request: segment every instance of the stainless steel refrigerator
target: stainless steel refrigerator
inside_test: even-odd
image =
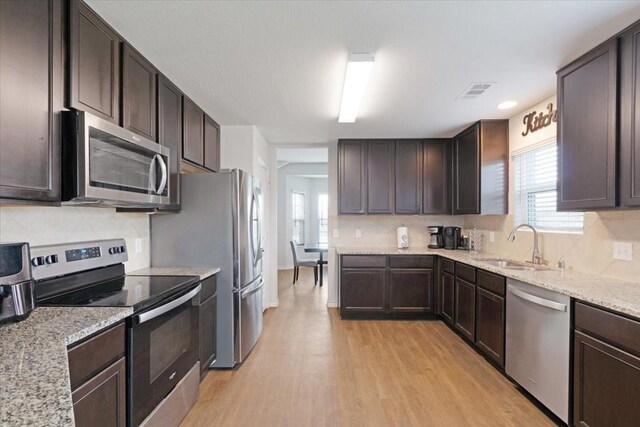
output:
[[[259,338],[263,326],[262,223],[262,195],[259,181],[245,171],[235,169],[212,173],[184,174],[181,178],[181,213],[173,215],[153,215],[151,221],[151,266],[180,266],[189,267],[212,266],[222,269],[217,276],[217,357],[210,367],[217,368],[231,368],[245,359]]]

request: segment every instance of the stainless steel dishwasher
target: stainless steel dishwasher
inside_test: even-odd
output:
[[[506,373],[563,421],[568,424],[569,398],[570,318],[570,297],[551,291],[512,279],[507,279],[506,325]]]

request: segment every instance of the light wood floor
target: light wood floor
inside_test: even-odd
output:
[[[264,330],[259,342],[244,364],[238,369],[227,371],[211,371],[201,385],[199,400],[183,422],[183,426],[497,426],[537,426],[554,425],[545,415],[516,390],[514,386],[440,321],[340,321],[337,309],[326,309],[326,288],[313,287],[312,270],[303,268],[300,273],[301,281],[291,286],[292,271],[281,271],[279,275],[279,307],[266,311]]]

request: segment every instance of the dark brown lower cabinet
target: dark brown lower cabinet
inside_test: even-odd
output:
[[[389,276],[389,308],[391,312],[416,313],[423,313],[432,312],[433,270],[429,269],[391,269]]]
[[[200,345],[201,381],[205,377],[210,365],[216,359],[216,330],[217,300],[217,293],[200,303]]]
[[[475,338],[475,302],[476,286],[473,284],[459,278],[456,278],[455,283],[455,317],[454,327],[467,338],[473,342]]]
[[[125,359],[123,357],[72,392],[75,423],[77,427],[87,426],[96,427],[124,427],[126,423],[126,368]]]
[[[347,315],[351,313],[359,314],[374,313],[384,313],[386,310],[386,303],[387,273],[386,269],[374,268],[364,269],[343,269],[341,273],[341,315]]]
[[[455,280],[452,274],[443,271],[441,274],[441,300],[440,304],[441,314],[444,320],[452,326],[454,322],[454,313],[455,301],[454,297],[455,293]]]
[[[501,366],[504,366],[505,321],[505,298],[487,291],[478,286],[476,297],[476,345],[491,359]]]

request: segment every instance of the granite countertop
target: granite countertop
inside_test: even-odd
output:
[[[132,314],[132,308],[40,307],[34,310],[26,320],[15,323],[0,325],[0,414],[1,426],[73,426],[74,422],[67,353],[67,347],[126,318]]]
[[[140,275],[159,276],[199,276],[200,280],[203,280],[220,272],[220,268],[214,267],[150,267],[127,273],[129,275],[135,275],[142,276]]]
[[[482,262],[482,259],[495,258],[505,258],[497,255],[485,253],[472,254],[466,251],[422,248],[399,249],[391,247],[351,247],[347,248],[336,248],[337,253],[343,255],[355,254],[372,255],[435,255],[461,262],[514,279],[518,280],[561,293],[565,295],[635,317],[640,319],[640,283],[636,283],[597,275],[590,275],[572,271],[563,271],[550,268],[546,270],[534,271],[511,270],[495,266]]]

